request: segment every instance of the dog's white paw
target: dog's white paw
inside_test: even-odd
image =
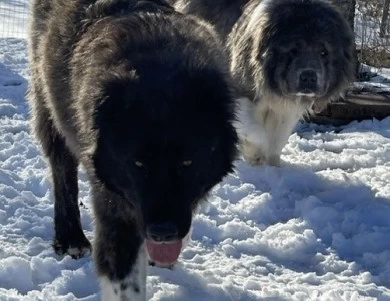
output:
[[[242,154],[246,162],[251,165],[254,166],[262,165],[267,163],[267,159],[265,155],[264,156],[264,151],[258,146],[245,139],[241,144]]]

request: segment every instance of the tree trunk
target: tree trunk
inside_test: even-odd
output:
[[[384,38],[386,35],[387,23],[389,12],[390,0],[384,0],[384,5],[382,17],[380,28],[380,32],[379,36],[382,38]]]
[[[354,32],[355,7],[356,9],[356,0],[331,0],[331,4],[332,3],[337,7],[338,7],[340,11],[351,27]],[[355,49],[354,53],[356,64],[356,76],[359,77],[359,74],[360,64],[358,60],[358,53],[356,49]]]
[[[345,19],[347,20],[353,30],[354,28],[354,22],[355,14],[356,0],[331,0],[332,3],[339,8],[340,12],[344,15]]]

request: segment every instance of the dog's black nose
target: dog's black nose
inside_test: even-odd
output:
[[[308,89],[315,89],[317,86],[317,73],[311,70],[304,70],[300,75],[299,79],[301,88]]]
[[[147,226],[146,232],[147,238],[154,240],[152,241],[161,242],[167,242],[172,241],[178,239],[178,234],[179,232],[177,227],[174,223],[170,222],[164,222],[160,223],[154,223]]]

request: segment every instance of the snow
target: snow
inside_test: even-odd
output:
[[[377,68],[363,64],[361,64],[360,68],[360,72],[364,74],[365,73],[369,77],[369,81],[354,82],[354,88],[359,91],[369,92],[390,95],[390,69],[382,68]]]
[[[379,27],[380,23],[379,20],[374,18],[367,12],[362,13],[359,9],[365,10],[361,7],[356,9],[354,29],[355,33],[355,40],[357,49],[373,48],[380,49],[389,50],[390,42],[389,37],[381,38],[379,36]],[[374,92],[383,92],[390,93],[390,69],[380,68],[375,68],[361,63],[360,73],[366,73],[370,77],[369,81],[355,83],[355,87],[359,89],[365,89]]]
[[[381,121],[369,120],[338,127],[301,123],[282,152],[282,167],[252,167],[241,161],[237,162],[236,171],[213,189],[208,203],[202,205],[194,220],[192,239],[180,257],[180,263],[172,270],[148,267],[147,295],[150,300],[208,300],[212,301],[293,300],[375,300],[390,301],[390,117]],[[0,301],[28,300],[85,301],[100,300],[99,286],[91,256],[79,260],[57,256],[50,246],[53,233],[53,196],[45,161],[29,127],[29,110],[25,98],[28,78],[26,44],[24,39],[2,38],[0,42]],[[80,170],[80,199],[85,206],[81,207],[82,223],[88,239],[93,239],[93,217],[88,199],[90,191],[85,174]]]

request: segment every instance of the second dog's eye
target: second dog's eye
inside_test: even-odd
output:
[[[182,165],[187,167],[191,165],[192,163],[192,161],[190,160],[185,160],[187,161],[183,161],[182,164]]]
[[[141,161],[134,161],[134,163],[136,166],[141,168],[145,166],[144,165]]]
[[[328,54],[328,52],[324,49],[322,50],[321,50],[320,54],[322,57],[326,57]]]
[[[291,55],[297,55],[298,53],[298,49],[294,47],[295,48],[290,49],[289,52]]]

